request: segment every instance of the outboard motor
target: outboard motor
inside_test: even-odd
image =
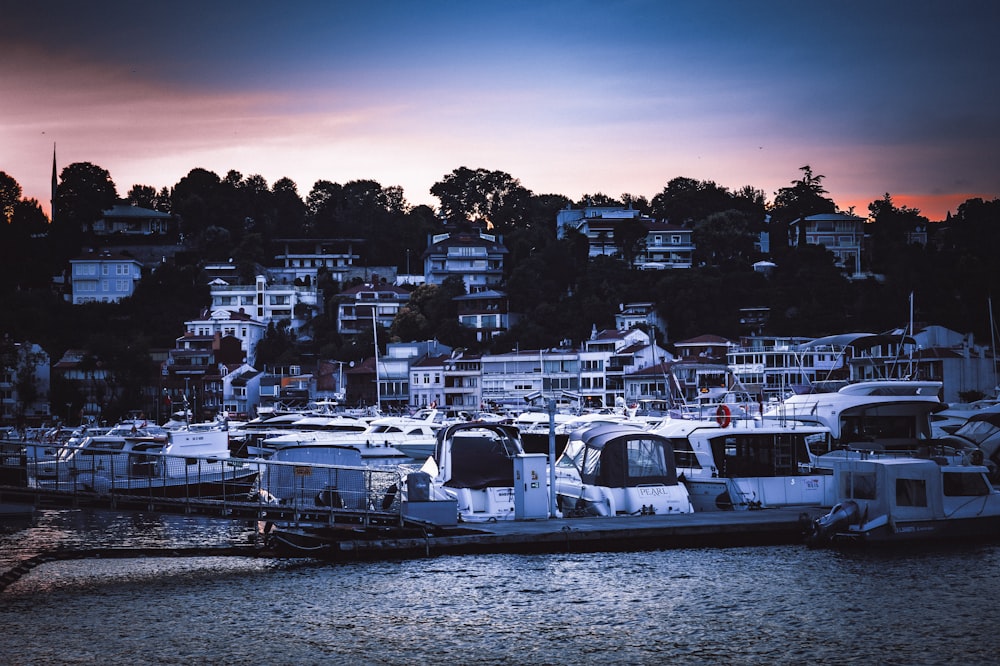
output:
[[[828,514],[816,519],[813,523],[811,532],[808,536],[808,545],[813,546],[819,546],[829,543],[837,532],[853,524],[857,524],[860,520],[860,507],[853,500],[847,500],[834,506]]]

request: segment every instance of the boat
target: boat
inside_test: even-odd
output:
[[[816,546],[850,543],[889,543],[940,540],[989,539],[1000,537],[1000,493],[988,480],[985,465],[949,464],[944,459],[876,456],[867,458],[838,461],[833,468],[834,482],[838,490],[838,502],[828,513],[812,522],[807,537],[809,545]]]
[[[846,385],[833,392],[821,392],[793,395],[763,413],[764,421],[783,423],[793,422],[822,426],[831,430],[832,448],[887,452],[902,455],[915,454],[919,448],[930,444],[933,439],[929,416],[944,409],[946,405],[940,400],[941,382],[917,380],[871,380]]]
[[[550,432],[555,425],[555,452],[558,457],[566,444],[568,432],[558,426],[567,424],[575,419],[576,415],[561,411],[557,411],[550,417],[548,411],[535,409],[522,411],[509,422],[517,428],[524,450],[529,453],[535,453],[548,454],[550,447]]]
[[[373,419],[366,430],[360,435],[368,442],[377,442],[396,449],[409,458],[421,461],[433,456],[437,441],[437,433],[444,425],[434,419],[434,414],[428,414],[426,418],[420,418],[419,413],[413,416],[390,416]]]
[[[559,506],[564,516],[658,515],[693,512],[693,508],[686,487],[679,482],[671,443],[666,437],[632,426],[614,423],[604,423],[579,429],[569,435],[566,446],[555,465],[555,490]]]
[[[518,429],[508,424],[484,422],[467,422],[449,425],[438,432],[434,456],[428,459],[419,470],[407,476],[407,482],[402,490],[404,500],[412,501],[408,489],[415,485],[409,481],[413,474],[425,475],[429,481],[426,496],[420,499],[432,502],[441,502],[453,500],[457,503],[458,521],[470,523],[515,520],[514,458],[524,454]]]
[[[368,421],[344,414],[331,415],[327,414],[315,415],[296,413],[287,413],[260,419],[256,419],[246,423],[233,433],[232,438],[240,443],[238,448],[246,455],[265,458],[271,456],[277,448],[300,443],[306,440],[325,440],[326,435],[337,436],[345,434],[358,434],[364,432],[368,425]]]
[[[991,482],[1000,484],[1000,407],[995,406],[979,410],[967,418],[964,424],[952,433],[941,438],[941,442],[950,443],[956,449],[963,448],[972,449],[971,456],[988,468]]]
[[[831,507],[835,501],[831,472],[820,465],[821,457],[830,451],[832,446],[830,430],[824,426],[799,423],[794,421],[782,423],[756,420],[702,420],[666,418],[650,430],[670,440],[679,476],[688,491],[696,512],[810,506]]]
[[[73,444],[61,448],[52,460],[27,461],[29,481],[45,489],[120,493],[162,497],[225,497],[250,495],[258,476],[258,468],[247,460],[230,457],[228,432],[223,425],[195,426],[165,430],[160,425],[129,422],[121,423],[104,433],[85,436]]]

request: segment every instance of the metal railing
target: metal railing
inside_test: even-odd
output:
[[[0,497],[1,501],[58,507],[96,507],[210,515],[220,517],[316,524],[347,522],[366,524],[403,524],[401,495],[406,469],[395,466],[362,467],[230,457],[180,456],[151,451],[82,450],[71,446],[58,446],[54,456],[29,455],[27,448],[6,444],[0,445]]]

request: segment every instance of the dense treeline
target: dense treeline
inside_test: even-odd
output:
[[[554,346],[566,338],[579,343],[594,327],[611,327],[620,302],[653,301],[668,325],[658,339],[673,341],[705,333],[734,337],[746,332],[739,323],[740,307],[768,307],[772,312],[764,333],[813,336],[850,331],[881,331],[907,323],[912,292],[916,319],[986,338],[990,331],[988,303],[1000,280],[992,255],[1000,243],[1000,200],[970,199],[943,223],[931,223],[915,209],[895,205],[889,193],[869,205],[869,246],[863,269],[880,277],[850,281],[825,248],[790,244],[788,223],[802,216],[839,210],[822,186],[823,177],[807,167],[769,202],[765,193],[750,186],[733,191],[711,182],[676,177],[651,199],[627,193],[615,199],[597,192],[575,201],[553,194],[536,195],[506,173],[460,167],[430,188],[440,207],[409,206],[401,189],[366,180],[338,184],[320,179],[304,197],[287,177],[269,186],[261,176],[194,169],[170,189],[136,184],[121,198],[109,173],[96,165],[76,162],[61,170],[51,222],[35,200],[23,199],[17,180],[0,170],[0,286],[7,339],[39,343],[56,359],[68,348],[84,348],[115,368],[121,382],[140,384],[149,349],[169,347],[210,299],[201,268],[206,261],[232,260],[247,281],[274,258],[273,240],[292,238],[358,238],[364,264],[419,270],[429,234],[469,226],[502,234],[509,252],[503,285],[513,311],[524,315],[509,333],[491,341],[488,351]],[[68,276],[68,260],[102,241],[93,234],[93,223],[118,200],[173,214],[179,219],[179,236],[154,240],[184,245],[176,260],[151,269],[127,303],[69,306],[55,288],[52,276]],[[651,217],[691,228],[696,249],[694,269],[674,271],[631,271],[625,261],[604,257],[588,259],[587,240],[575,232],[556,239],[556,212],[568,205],[628,205]],[[453,297],[464,291],[460,279],[443,285],[416,288],[409,304],[379,341],[436,338],[455,347],[478,348],[473,337],[456,324]],[[349,360],[367,355],[372,340],[343,340],[336,334],[335,307],[328,307],[311,322],[309,334],[294,339],[280,321],[271,327],[258,356],[266,363],[292,362],[302,355]],[[609,242],[625,260],[641,251],[643,232],[636,224],[623,223]],[[319,280],[329,305],[343,287],[321,273]],[[771,247],[766,258],[753,245],[761,231],[769,231]],[[777,265],[769,277],[751,270],[754,262],[767,258]],[[928,228],[927,245],[908,243],[908,232]]]

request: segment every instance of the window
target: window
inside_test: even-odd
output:
[[[945,496],[974,496],[987,495],[991,492],[988,483],[980,472],[964,473],[949,473],[943,473],[943,486]]]
[[[876,482],[874,473],[853,472],[842,475],[842,488],[840,489],[842,496],[857,499],[863,499],[872,500],[876,498]]]
[[[896,480],[896,506],[927,507],[926,481],[921,479],[907,479],[901,478]]]

